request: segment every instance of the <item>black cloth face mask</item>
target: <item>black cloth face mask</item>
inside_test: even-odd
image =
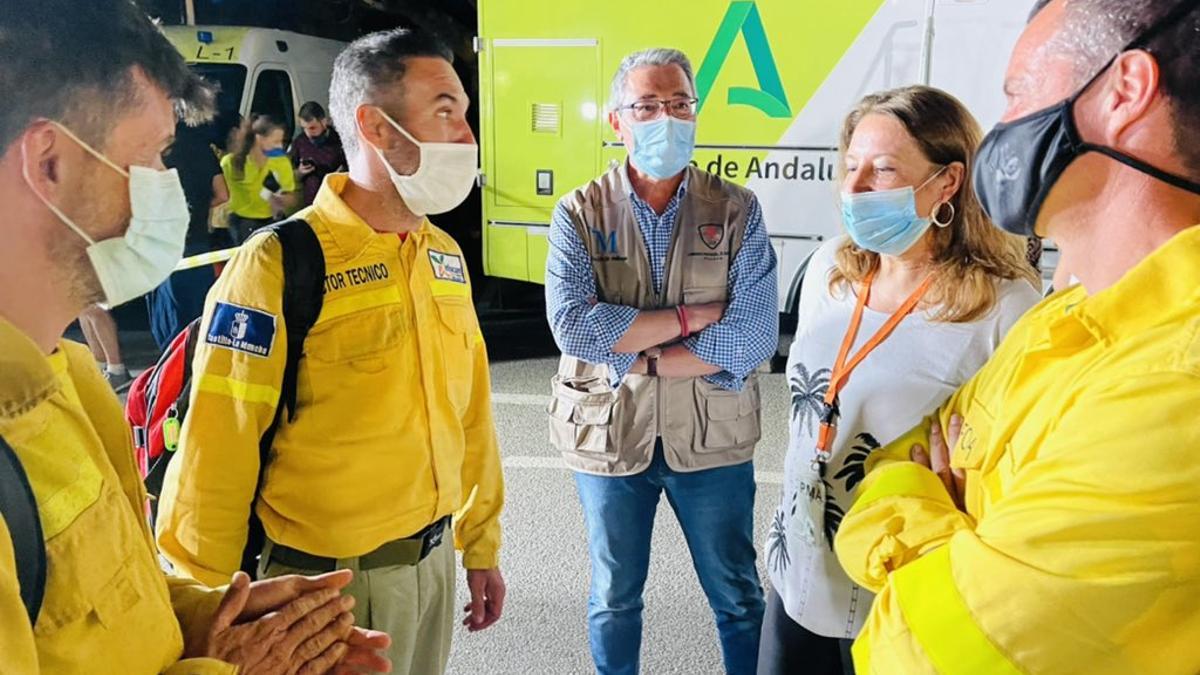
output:
[[[1076,93],[1063,102],[1013,121],[996,125],[981,144],[973,171],[974,190],[985,212],[997,226],[1013,234],[1035,237],[1035,225],[1045,199],[1070,164],[1079,157],[1090,152],[1102,154],[1151,177],[1192,193],[1200,194],[1200,183],[1169,173],[1112,148],[1082,141],[1074,120],[1073,109],[1076,102],[1112,65],[1121,53],[1140,48],[1162,29],[1175,25],[1200,4],[1199,0],[1185,0],[1118,53]]]

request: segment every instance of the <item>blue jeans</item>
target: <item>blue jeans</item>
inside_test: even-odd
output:
[[[665,492],[682,528],[698,576],[716,620],[726,672],[731,675],[752,675],[756,668],[764,606],[763,595],[755,563],[756,551],[753,539],[753,511],[755,486],[752,462],[691,473],[677,472],[666,466],[660,440],[650,467],[639,475],[614,478],[575,473],[588,531],[592,575],[588,614],[590,647],[599,675],[637,675],[642,631],[643,590],[648,570],[653,523],[661,492]]]

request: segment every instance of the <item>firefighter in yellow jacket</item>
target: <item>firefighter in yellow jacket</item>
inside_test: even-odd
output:
[[[1041,0],[1014,52],[1006,83],[1010,106],[1005,121],[984,140],[974,179],[982,203],[994,222],[1012,232],[1052,237],[1081,285],[1058,293],[1037,306],[1016,325],[988,364],[923,425],[877,453],[835,540],[838,558],[854,580],[878,593],[863,632],[854,645],[856,671],[863,675],[1047,673],[1193,675],[1200,671],[1200,339],[1200,152],[1194,140],[1199,133],[1200,3],[1195,0]]]
[[[0,14],[0,88],[7,98],[0,110],[0,201],[5,209],[0,260],[0,558],[0,671],[6,674],[69,673],[150,675],[154,673],[326,673],[344,656],[343,666],[387,669],[372,648],[387,646],[387,637],[351,630],[350,599],[337,597],[349,573],[310,580],[294,577],[251,584],[243,573],[227,589],[213,589],[184,577],[163,577],[145,515],[146,495],[135,467],[131,438],[117,399],[83,346],[60,338],[80,310],[99,301],[113,307],[146,293],[170,273],[182,251],[189,212],[177,174],[163,170],[162,153],[170,144],[179,108],[200,119],[208,113],[213,93],[190,73],[175,50],[130,0],[6,0]]]
[[[454,613],[455,543],[461,547],[472,598],[465,624],[477,631],[499,619],[505,591],[498,564],[503,483],[491,407],[488,363],[461,249],[424,216],[454,209],[473,188],[478,152],[465,118],[468,101],[444,48],[421,34],[399,30],[368,35],[351,44],[336,60],[331,84],[331,112],[345,144],[351,172],[327,176],[312,206],[298,214],[315,230],[326,260],[323,307],[306,340],[299,369],[296,414],[283,419],[274,438],[258,499],[259,440],[272,421],[280,394],[286,347],[280,245],[272,236],[254,237],[235,257],[209,295],[193,367],[193,390],[178,457],[168,471],[157,528],[163,553],[181,570],[204,582],[226,578],[240,564],[251,507],[260,516],[268,540],[259,563],[260,576],[351,568],[358,572],[348,591],[358,599],[359,621],[391,635],[394,672],[433,675],[445,668]]]

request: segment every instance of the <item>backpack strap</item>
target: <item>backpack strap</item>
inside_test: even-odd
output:
[[[309,224],[301,219],[293,219],[272,225],[268,229],[274,232],[281,244],[284,287],[282,307],[287,336],[287,350],[280,402],[277,410],[275,422],[264,436],[264,440],[272,440],[284,408],[286,408],[289,422],[295,419],[296,412],[298,368],[303,352],[303,345],[308,333],[316,322],[323,305],[325,266],[324,255],[319,240]]]
[[[192,381],[192,368],[196,346],[200,340],[200,327],[203,317],[197,317],[187,326],[184,347],[184,355],[182,385],[177,401],[177,409],[178,419],[183,420],[190,404],[190,392]]]
[[[275,420],[265,433],[259,445],[265,459],[275,439],[275,433],[286,409],[289,423],[296,417],[296,385],[300,370],[300,359],[304,354],[304,342],[317,319],[325,297],[325,254],[315,233],[305,220],[294,219],[276,223],[266,228],[279,240],[283,255],[283,324],[287,326],[288,343],[283,365],[283,382],[280,388],[280,402],[275,411]]]
[[[27,612],[31,625],[35,625],[41,607],[45,589],[47,566],[45,545],[36,501],[21,462],[9,444],[0,436],[0,511],[11,537],[14,551],[16,574],[21,598]]]
[[[276,433],[286,411],[288,422],[294,420],[297,413],[298,372],[305,339],[318,318],[323,304],[325,268],[324,254],[317,235],[306,221],[297,218],[273,224],[263,229],[279,239],[282,252],[283,284],[282,310],[287,335],[284,373],[274,419],[261,438],[259,448],[259,471],[253,504],[257,502]],[[242,568],[254,579],[257,566],[256,558],[262,549],[266,537],[252,505],[246,547],[243,552]]]

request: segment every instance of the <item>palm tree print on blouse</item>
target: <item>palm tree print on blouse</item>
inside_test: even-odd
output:
[[[830,369],[824,368],[810,374],[806,366],[797,362],[789,375],[789,381],[792,398],[792,416],[809,436],[813,435],[813,424],[819,421],[824,410],[824,398],[827,392],[832,374]]]
[[[844,510],[836,503],[832,494],[833,490],[829,482],[822,479],[825,489],[824,522],[824,533],[829,547],[832,552],[834,545],[834,540],[845,514]]]
[[[880,448],[880,444],[870,433],[861,433],[856,436],[858,443],[854,445],[844,459],[842,469],[834,476],[834,480],[844,480],[844,486],[847,493],[852,493],[857,486],[865,477],[866,470],[865,462],[871,452]]]
[[[782,505],[776,511],[769,529],[767,543],[767,556],[768,564],[776,573],[783,573],[790,565],[790,556],[787,546],[786,520],[789,515],[794,515],[797,507],[797,494],[793,492],[790,508],[790,514],[785,514],[785,509]]]

